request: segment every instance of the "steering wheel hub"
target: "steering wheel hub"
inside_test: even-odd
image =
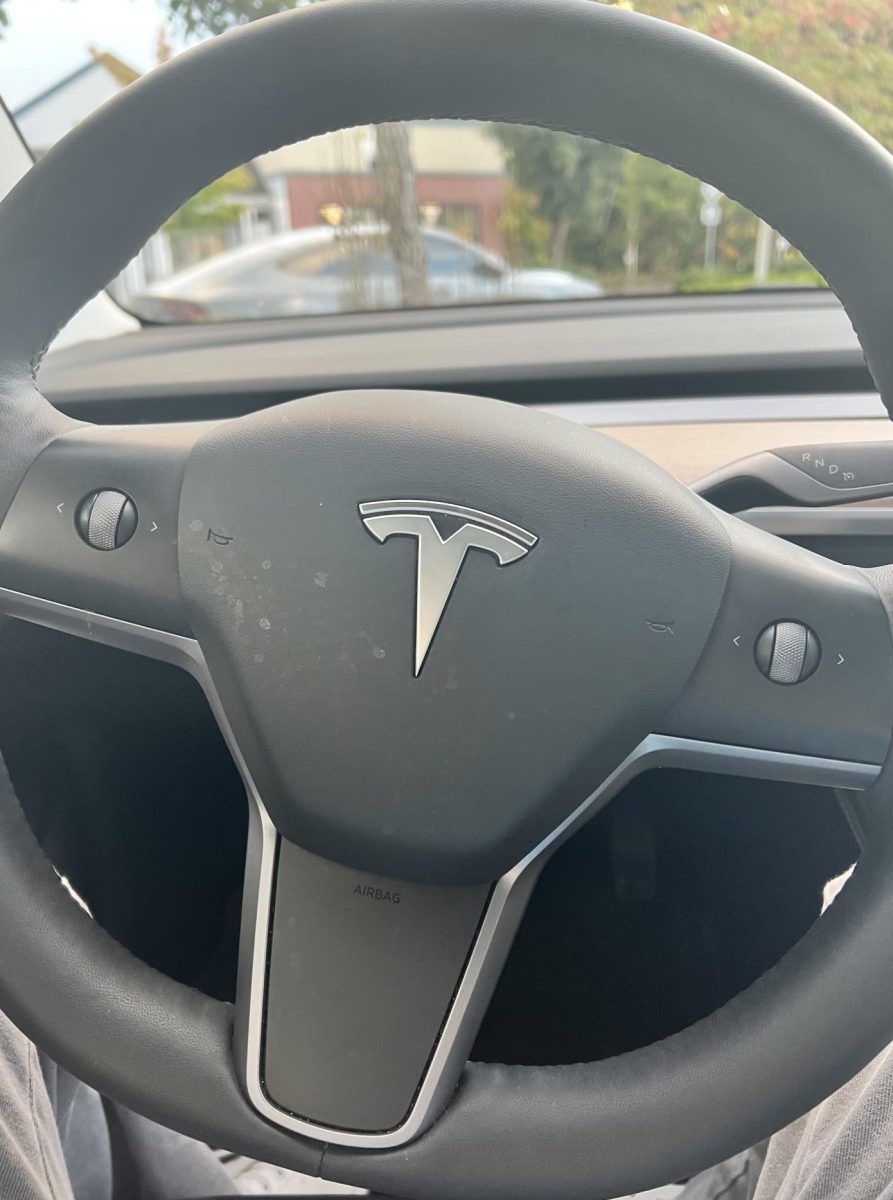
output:
[[[427,882],[476,883],[494,880],[527,854],[653,729],[678,695],[702,652],[722,598],[730,556],[727,533],[710,509],[640,456],[605,437],[541,414],[467,396],[370,391],[313,397],[208,432],[194,447],[186,469],[180,511],[180,573],[192,624],[264,802],[283,834],[318,854],[382,875]]]

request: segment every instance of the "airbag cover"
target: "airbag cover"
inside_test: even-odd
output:
[[[198,442],[187,467],[181,501],[180,570],[192,624],[262,799],[284,835],[318,854],[379,874],[432,882],[477,883],[499,876],[541,840],[653,729],[692,671],[717,614],[730,562],[726,534],[708,506],[643,457],[593,430],[498,402],[443,394],[372,391],[310,397],[217,426]],[[416,650],[416,580],[418,555],[424,556],[424,593]],[[442,512],[402,514],[398,499],[420,501]],[[488,514],[490,524],[451,513],[452,505]]]

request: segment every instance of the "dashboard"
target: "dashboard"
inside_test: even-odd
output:
[[[39,380],[49,398],[67,413],[92,420],[133,421],[224,417],[302,395],[344,388],[400,387],[471,392],[525,404],[570,406],[565,414],[598,426],[652,423],[725,419],[869,419],[883,415],[852,328],[838,301],[830,293],[818,291],[769,291],[720,296],[680,296],[351,314],[290,320],[151,327],[107,341],[85,343],[47,356]],[[622,408],[627,401],[654,401],[655,407]]]
[[[531,406],[597,428],[639,450],[683,482],[692,484],[736,459],[785,445],[886,442],[891,428],[847,316],[833,293],[817,290],[768,290],[725,295],[648,297],[351,314],[291,320],[150,327],[109,340],[85,343],[48,355],[38,379],[46,395],[68,415],[106,425],[225,419],[304,395],[348,388],[403,387],[479,394]],[[769,529],[844,560],[871,566],[885,560],[893,538],[893,508],[882,500],[830,509],[764,506],[749,518]]]

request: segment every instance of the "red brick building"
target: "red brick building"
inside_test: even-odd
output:
[[[501,254],[504,248],[501,219],[507,185],[500,148],[481,125],[471,122],[435,121],[412,124],[410,138],[418,201],[424,220]],[[348,219],[374,219],[376,186],[374,175],[375,137],[371,129],[354,129],[300,143],[264,156],[254,163],[277,195],[281,210],[281,224],[299,228]]]

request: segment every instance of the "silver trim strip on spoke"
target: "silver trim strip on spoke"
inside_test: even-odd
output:
[[[272,1123],[321,1142],[379,1150],[403,1145],[422,1133],[439,1115],[456,1086],[538,876],[557,848],[637,775],[654,768],[673,768],[859,790],[869,788],[881,772],[881,766],[653,734],[645,738],[602,784],[538,845],[497,881],[459,985],[411,1109],[399,1127],[379,1133],[361,1133],[325,1127],[283,1111],[267,1099],[261,1081],[262,1034],[267,948],[277,833],[253,781],[223,709],[199,645],[195,640],[0,588],[0,612],[104,644],[172,663],[189,671],[203,689],[245,785],[251,803],[240,951],[235,1048],[239,1073],[252,1106]]]
[[[141,625],[0,587],[0,613],[98,643],[178,665],[195,674],[198,667],[204,665],[204,659],[197,642],[192,638]]]

